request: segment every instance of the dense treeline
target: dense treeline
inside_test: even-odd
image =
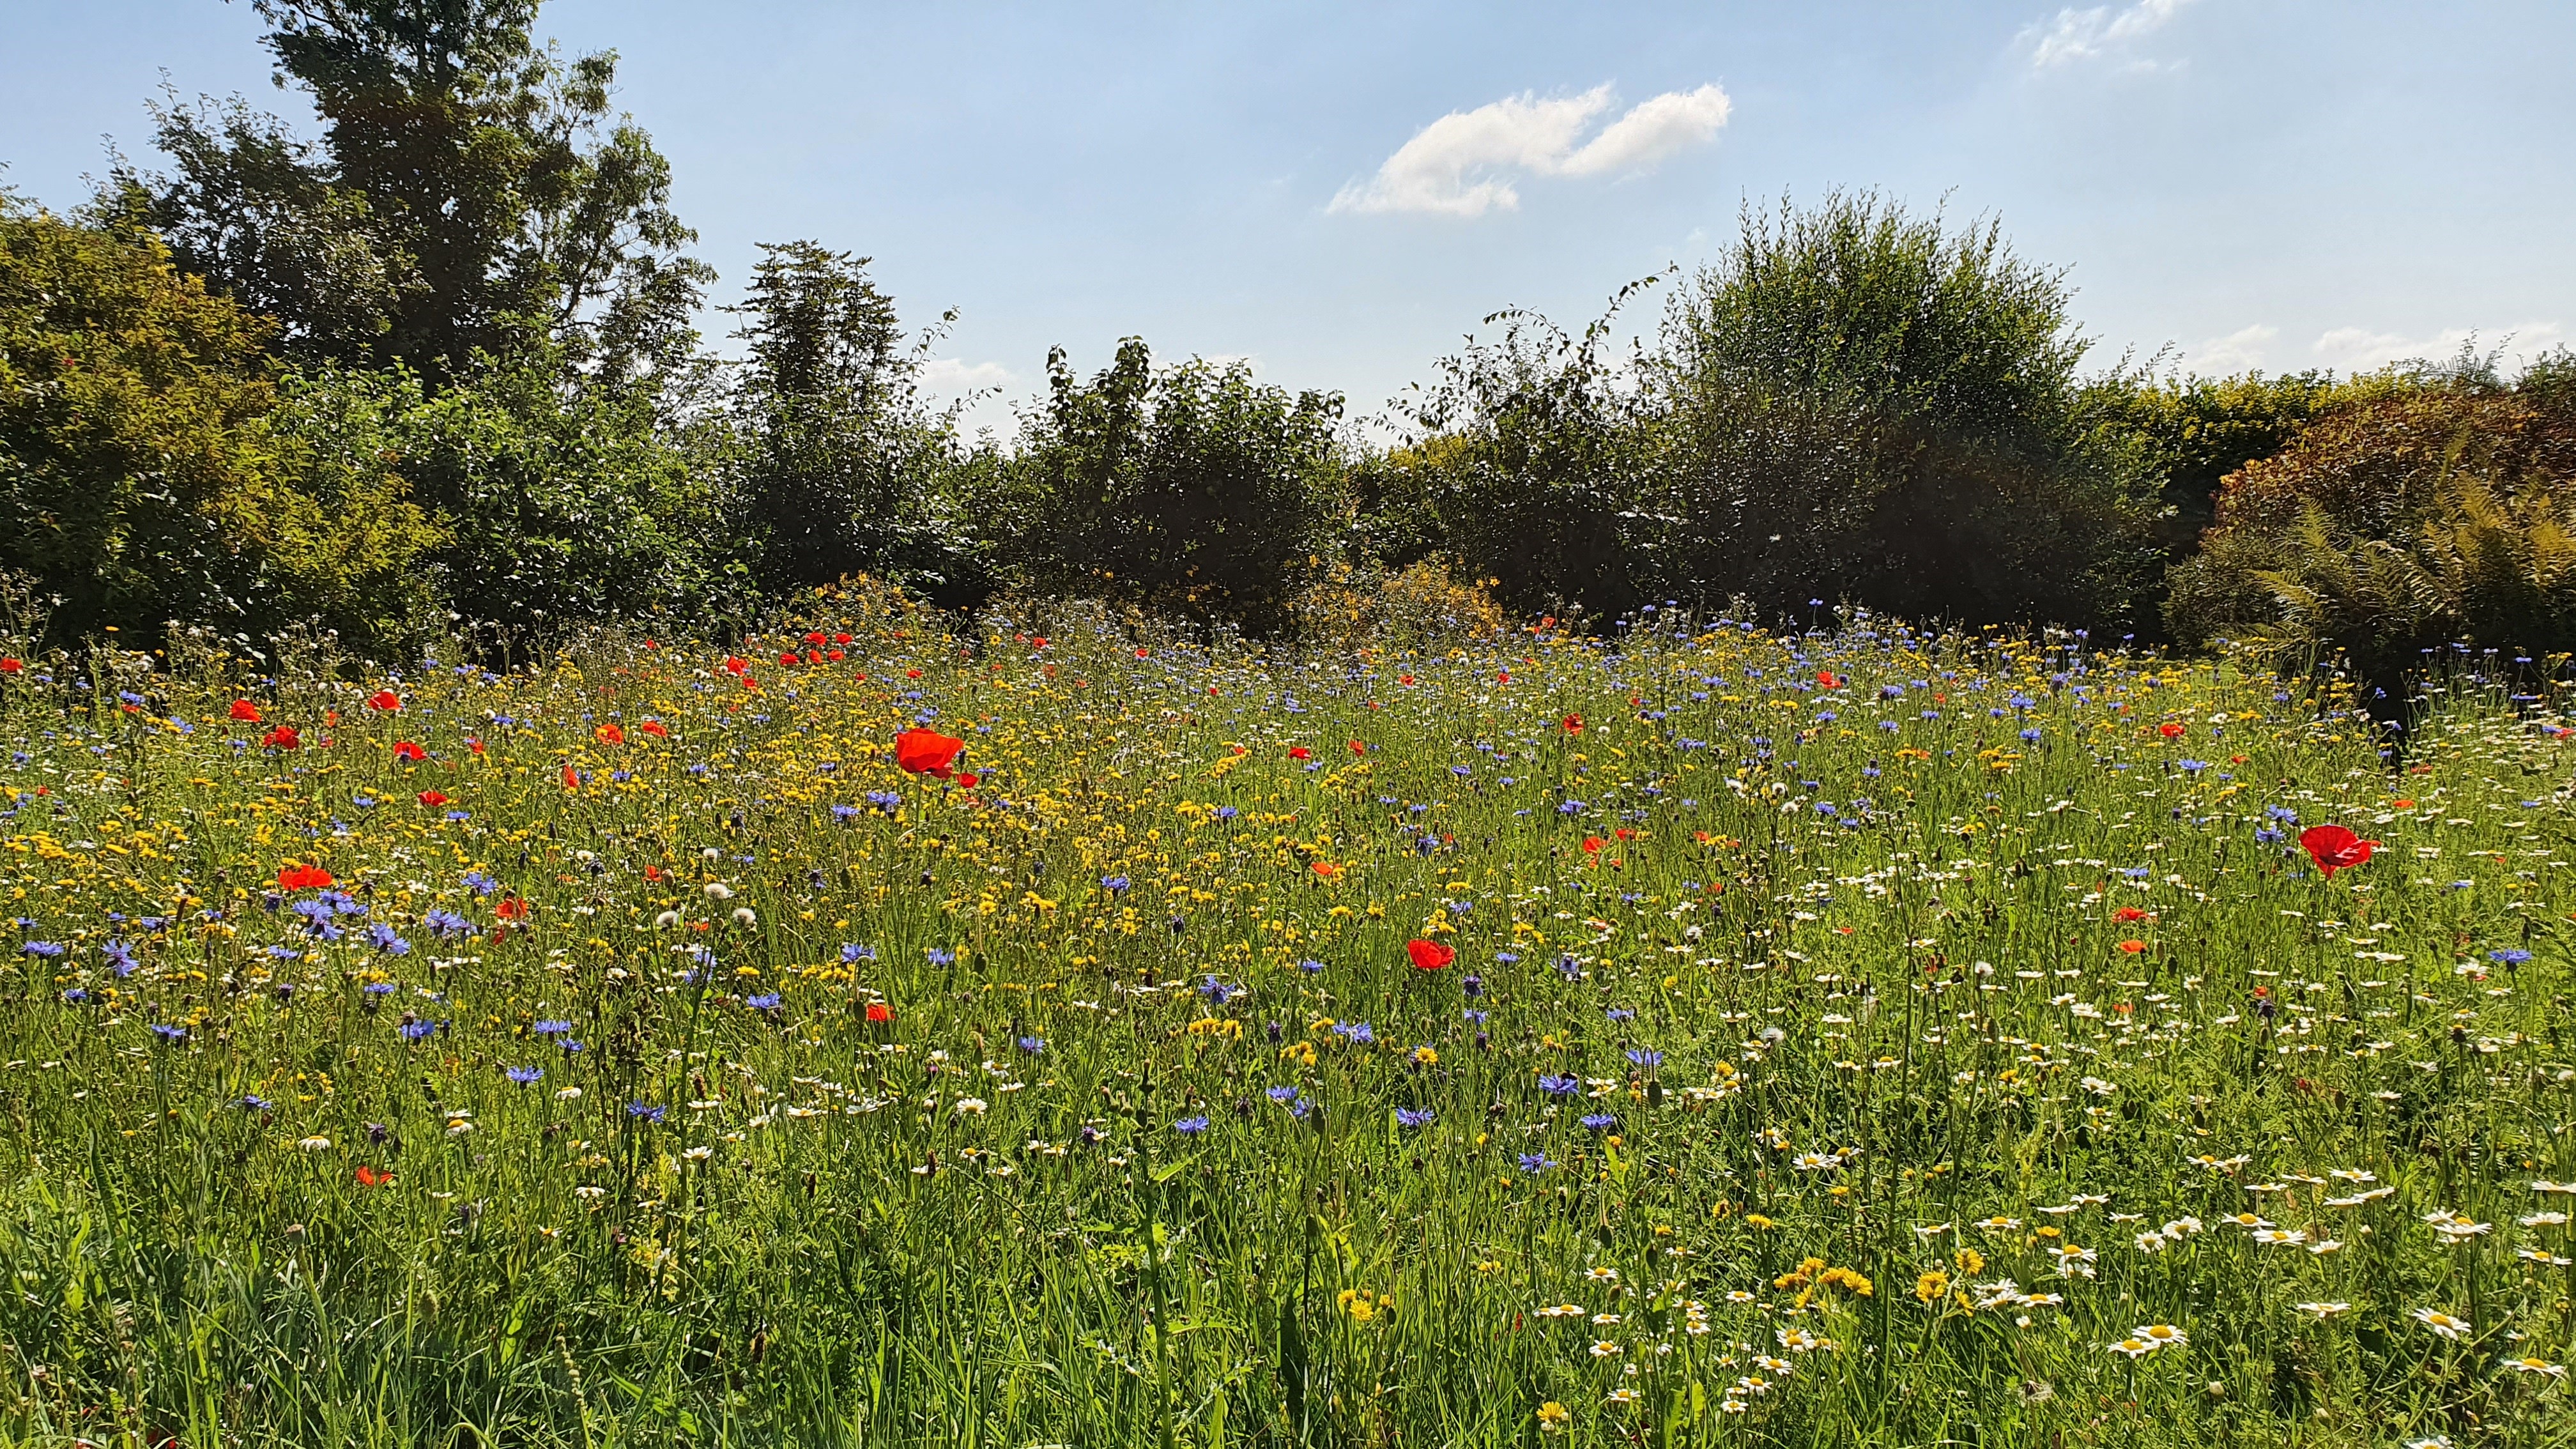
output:
[[[2225,634],[2347,650],[2383,680],[2443,639],[2555,651],[2576,635],[2576,366],[2562,353],[2509,382],[2475,356],[2363,376],[2180,378],[2123,362],[2090,372],[2062,273],[2016,256],[1992,221],[1962,227],[1865,193],[1747,212],[1735,243],[1695,274],[1644,279],[1581,332],[1503,311],[1374,431],[1347,417],[1341,396],[1264,386],[1243,365],[1158,361],[1136,337],[1087,376],[1060,348],[1010,440],[972,439],[922,392],[919,368],[946,322],[910,332],[859,256],[808,239],[767,247],[731,317],[734,357],[721,361],[696,328],[714,278],[670,204],[671,170],[641,126],[612,110],[613,53],[564,59],[535,37],[536,0],[258,0],[281,82],[312,102],[306,130],[232,100],[156,107],[158,171],[120,160],[98,195],[68,216],[0,198],[0,558],[37,644],[193,623],[245,641],[308,623],[383,658],[460,631],[505,648],[585,621],[632,620],[725,632],[796,590],[867,572],[960,605],[1006,590],[1089,595],[1270,635],[1500,608],[1604,619],[1665,599],[1795,614],[1846,601],[1927,619],[2055,622],[2195,644]]]

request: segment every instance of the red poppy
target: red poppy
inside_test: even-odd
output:
[[[934,775],[943,779],[950,778],[953,763],[964,747],[962,739],[946,736],[927,728],[917,727],[899,734],[895,739],[897,765],[906,773]]]
[[[398,695],[389,689],[383,689],[370,696],[366,702],[369,708],[386,712],[399,712],[402,703]]]
[[[1311,750],[1303,746],[1291,747],[1289,754],[1293,760],[1303,761],[1311,758]]]
[[[748,662],[740,658],[728,656],[722,667],[728,672],[738,676],[744,673],[748,668]]]
[[[1820,670],[1816,676],[1816,682],[1821,686],[1828,689],[1835,689],[1843,687],[1847,680],[1834,674],[1831,670]]]
[[[19,659],[12,657],[0,658],[0,675],[14,675],[22,672],[24,665]]]
[[[387,1185],[393,1181],[393,1174],[389,1171],[376,1169],[370,1166],[361,1165],[355,1169],[354,1176],[359,1185],[371,1189]]]
[[[419,803],[424,806],[433,807],[442,806],[449,803],[449,798],[441,792],[436,790],[428,790],[419,793],[417,797]]]
[[[1580,714],[1567,714],[1562,721],[1562,729],[1567,735],[1579,734],[1584,727],[1584,722]]]
[[[870,1002],[865,1011],[866,1021],[871,1024],[887,1024],[893,1022],[894,1014],[887,1004],[880,1002]]]
[[[1636,834],[1634,828],[1621,827],[1616,829],[1614,833],[1619,840],[1625,841],[1634,839]]]
[[[1341,874],[1342,867],[1331,862],[1323,861],[1315,861],[1311,867],[1312,872],[1320,878],[1330,880]]]
[[[905,675],[909,678],[917,679],[921,677],[921,670],[917,668],[908,668]]]
[[[1410,674],[1403,674],[1399,676],[1398,682],[1401,686],[1412,687],[1415,683],[1415,677]]]
[[[594,734],[602,743],[614,746],[626,744],[626,735],[618,724],[610,723],[597,727]]]
[[[846,657],[844,650],[837,648],[827,651],[827,656],[831,661],[840,662]]]
[[[426,759],[426,750],[416,742],[400,741],[393,746],[392,753],[396,759],[408,762],[419,762]]]
[[[1434,971],[1443,969],[1455,961],[1455,949],[1441,942],[1424,939],[1414,939],[1407,942],[1406,950],[1412,966],[1417,970]]]
[[[569,790],[578,790],[583,782],[580,772],[574,767],[568,764],[562,768],[561,776],[564,786]]]
[[[803,637],[806,642],[813,645],[820,646],[826,642],[826,635],[820,631],[809,631]]]
[[[1507,685],[1510,681],[1510,674],[1506,671],[1499,671],[1497,677],[1498,684],[1503,684]]]
[[[1356,756],[1364,756],[1369,748],[1364,742],[1355,739],[1348,742],[1351,753]]]
[[[2144,951],[2146,947],[2144,942],[2133,939],[2120,941],[2117,947],[2123,954],[2135,955]]]
[[[479,756],[485,752],[483,742],[477,737],[470,737],[465,741],[471,752]]]
[[[1596,854],[1604,847],[1605,843],[1601,838],[1587,836],[1582,843],[1582,850],[1588,854]]]
[[[334,878],[325,870],[315,867],[290,864],[281,868],[278,879],[281,890],[294,891],[311,888],[328,888],[335,884]]]
[[[846,633],[835,633],[832,637],[832,642],[841,645],[846,645],[852,642],[852,636]]]
[[[793,651],[783,651],[778,657],[778,663],[783,667],[794,667],[803,662],[800,655]]]
[[[979,784],[981,777],[973,771],[959,772],[955,778],[957,784],[965,788],[973,788]]]
[[[2381,842],[2359,838],[2353,831],[2339,825],[2319,825],[2304,831],[2298,840],[2328,879],[2336,870],[2366,863]]]
[[[658,882],[664,879],[664,874],[658,866],[648,864],[644,869],[644,876],[649,881]]]
[[[641,732],[660,738],[668,739],[669,733],[668,728],[656,720],[648,719],[640,723],[638,727]]]
[[[2125,923],[2145,919],[2148,913],[2144,909],[2132,906],[2119,908],[2114,914],[2115,920]]]
[[[529,914],[529,906],[523,898],[513,896],[503,898],[495,907],[495,915],[504,921],[525,921]]]
[[[286,750],[293,750],[300,747],[301,742],[297,731],[291,726],[281,725],[272,728],[261,740],[264,747]]]
[[[259,723],[262,717],[259,709],[252,701],[237,699],[230,706],[230,718],[236,722]]]
[[[2185,727],[2178,723],[2168,722],[2158,726],[2158,732],[2160,736],[2168,740],[2180,737],[2185,733]]]

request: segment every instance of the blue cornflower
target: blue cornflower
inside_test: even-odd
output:
[[[1542,1091],[1550,1095],[1564,1096],[1573,1094],[1580,1089],[1580,1081],[1572,1075],[1539,1074],[1537,1084]]]
[[[1320,960],[1307,959],[1299,962],[1299,969],[1306,974],[1319,974],[1325,969],[1324,964]]]
[[[1605,1010],[1605,1016],[1608,1021],[1615,1023],[1633,1019],[1635,1015],[1634,1009],[1613,1007]]]
[[[1368,1022],[1339,1024],[1332,1028],[1335,1032],[1353,1043],[1362,1045],[1373,1044],[1375,1040],[1372,1028]]]
[[[505,1069],[505,1076],[514,1083],[523,1086],[532,1085],[542,1079],[544,1073],[542,1068],[534,1066],[513,1066]]]
[[[1196,1136],[1207,1131],[1211,1124],[1209,1116],[1199,1114],[1177,1120],[1173,1125],[1173,1130],[1185,1136]]]
[[[948,966],[954,964],[955,954],[953,950],[933,947],[927,950],[926,954],[929,964],[936,966]]]
[[[260,1112],[268,1110],[271,1106],[271,1102],[255,1095],[245,1095],[240,1100],[238,1105],[245,1111]]]
[[[1538,1174],[1558,1165],[1541,1154],[1524,1153],[1518,1155],[1519,1166],[1524,1173],[1534,1175]]]
[[[1236,989],[1222,982],[1216,976],[1208,975],[1197,989],[1196,993],[1222,1007],[1236,993]]]
[[[2487,954],[2489,959],[2500,964],[2514,965],[2530,961],[2534,954],[2526,949],[2510,948],[2491,951]]]
[[[1478,1025],[1484,1024],[1489,1019],[1489,1012],[1481,1009],[1467,1008],[1462,1011],[1462,1018],[1471,1024]]]
[[[840,949],[840,960],[845,964],[853,964],[863,961],[873,961],[877,959],[877,952],[872,946],[850,943],[844,943]]]
[[[111,940],[101,947],[101,954],[107,958],[119,978],[128,977],[140,964],[122,940]]]
[[[1395,1114],[1399,1127],[1409,1129],[1422,1127],[1433,1121],[1435,1115],[1432,1110],[1426,1109],[1421,1110],[1397,1108]]]
[[[1122,874],[1103,877],[1100,883],[1103,889],[1114,894],[1128,890],[1132,883],[1128,876]]]
[[[398,988],[393,982],[371,982],[362,988],[363,994],[373,997],[378,997],[393,994]]]
[[[554,1035],[568,1033],[573,1030],[573,1023],[568,1020],[556,1019],[541,1019],[532,1024],[531,1031],[539,1035]]]
[[[479,869],[467,873],[461,882],[478,897],[486,897],[499,890],[499,883]]]
[[[1022,1052],[1032,1055],[1042,1054],[1046,1044],[1043,1038],[1033,1036],[1023,1036],[1018,1038],[1016,1044]]]
[[[1236,807],[1228,805],[1219,807],[1213,812],[1214,818],[1220,821],[1225,821],[1235,819],[1239,813]]]
[[[66,947],[60,943],[48,941],[28,941],[21,946],[22,953],[31,956],[48,959],[60,957],[65,953]]]
[[[1646,1067],[1660,1066],[1663,1060],[1663,1052],[1649,1049],[1630,1049],[1625,1052],[1627,1060],[1636,1065]]]
[[[1616,1127],[1618,1121],[1614,1115],[1606,1113],[1592,1113],[1579,1118],[1580,1125],[1596,1132],[1609,1130]]]
[[[664,1120],[667,1108],[638,1101],[628,1103],[625,1110],[630,1118],[658,1124]]]
[[[412,950],[411,945],[397,934],[391,926],[380,922],[369,927],[369,939],[383,953],[394,956],[406,955]]]
[[[2184,759],[2176,762],[2176,767],[2186,773],[2197,773],[2210,767],[2207,762],[2191,759]]]
[[[1290,1085],[1279,1085],[1265,1089],[1265,1095],[1269,1100],[1284,1105],[1298,1095],[1298,1088]]]
[[[844,804],[836,804],[831,807],[831,813],[835,819],[844,822],[854,819],[862,813],[858,807]]]
[[[162,1024],[154,1024],[149,1027],[150,1032],[162,1041],[174,1044],[185,1040],[189,1032],[184,1028]]]
[[[744,1004],[751,1009],[762,1011],[776,1011],[782,1007],[782,997],[777,991],[747,997]]]
[[[88,999],[88,993],[80,988],[70,988],[63,992],[61,999],[65,1002],[71,1004],[78,1004],[84,1002]]]
[[[567,1036],[558,1041],[560,1048],[567,1054],[578,1053],[584,1049],[582,1042]]]
[[[2038,743],[2042,737],[2042,731],[2036,727],[2029,727],[2019,731],[2019,736],[2025,743]]]
[[[439,1023],[427,1020],[414,1020],[400,1024],[399,1032],[405,1040],[416,1042],[427,1038],[437,1030]]]

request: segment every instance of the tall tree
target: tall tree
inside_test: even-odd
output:
[[[688,320],[713,272],[684,252],[695,236],[669,208],[670,168],[642,129],[613,110],[614,52],[563,60],[533,39],[536,0],[256,0],[281,82],[307,92],[324,126],[319,143],[299,141],[284,123],[235,103],[170,104],[158,110],[158,143],[177,168],[169,176],[118,168],[119,207],[137,209],[171,240],[183,268],[280,321],[285,345],[304,357],[373,365],[398,360],[436,382],[453,375],[477,351],[506,359],[543,344],[590,373],[618,381],[678,361],[695,345]]]
[[[952,420],[929,409],[918,390],[920,348],[907,345],[893,301],[866,276],[867,259],[799,241],[764,245],[745,302],[734,308],[749,352],[733,401],[739,461],[737,534],[750,549],[755,577],[772,590],[808,586],[860,572],[908,576],[935,587],[955,586],[965,561],[940,485],[953,442]]]

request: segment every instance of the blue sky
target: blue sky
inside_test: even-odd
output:
[[[730,301],[762,242],[807,237],[864,254],[914,324],[961,309],[933,369],[940,385],[1002,388],[976,418],[1001,427],[1040,383],[1049,345],[1092,369],[1129,333],[1165,356],[1247,356],[1267,381],[1345,391],[1355,414],[1374,413],[1496,308],[1518,304],[1579,324],[1625,281],[1709,255],[1746,201],[1875,186],[1912,205],[1998,215],[2023,256],[2067,267],[2099,360],[2169,347],[2198,370],[2352,368],[2454,348],[2468,334],[2523,354],[2576,335],[2576,89],[2564,83],[2576,13],[2565,1],[2444,6],[2328,0],[2136,0],[2074,9],[2036,3],[886,5],[554,0],[540,26],[569,50],[619,50],[622,102],[674,160],[678,202]],[[110,136],[141,157],[161,71],[184,93],[235,93],[302,120],[301,97],[273,89],[250,6],[205,0],[7,1],[0,27],[0,180],[58,208],[79,201]]]

